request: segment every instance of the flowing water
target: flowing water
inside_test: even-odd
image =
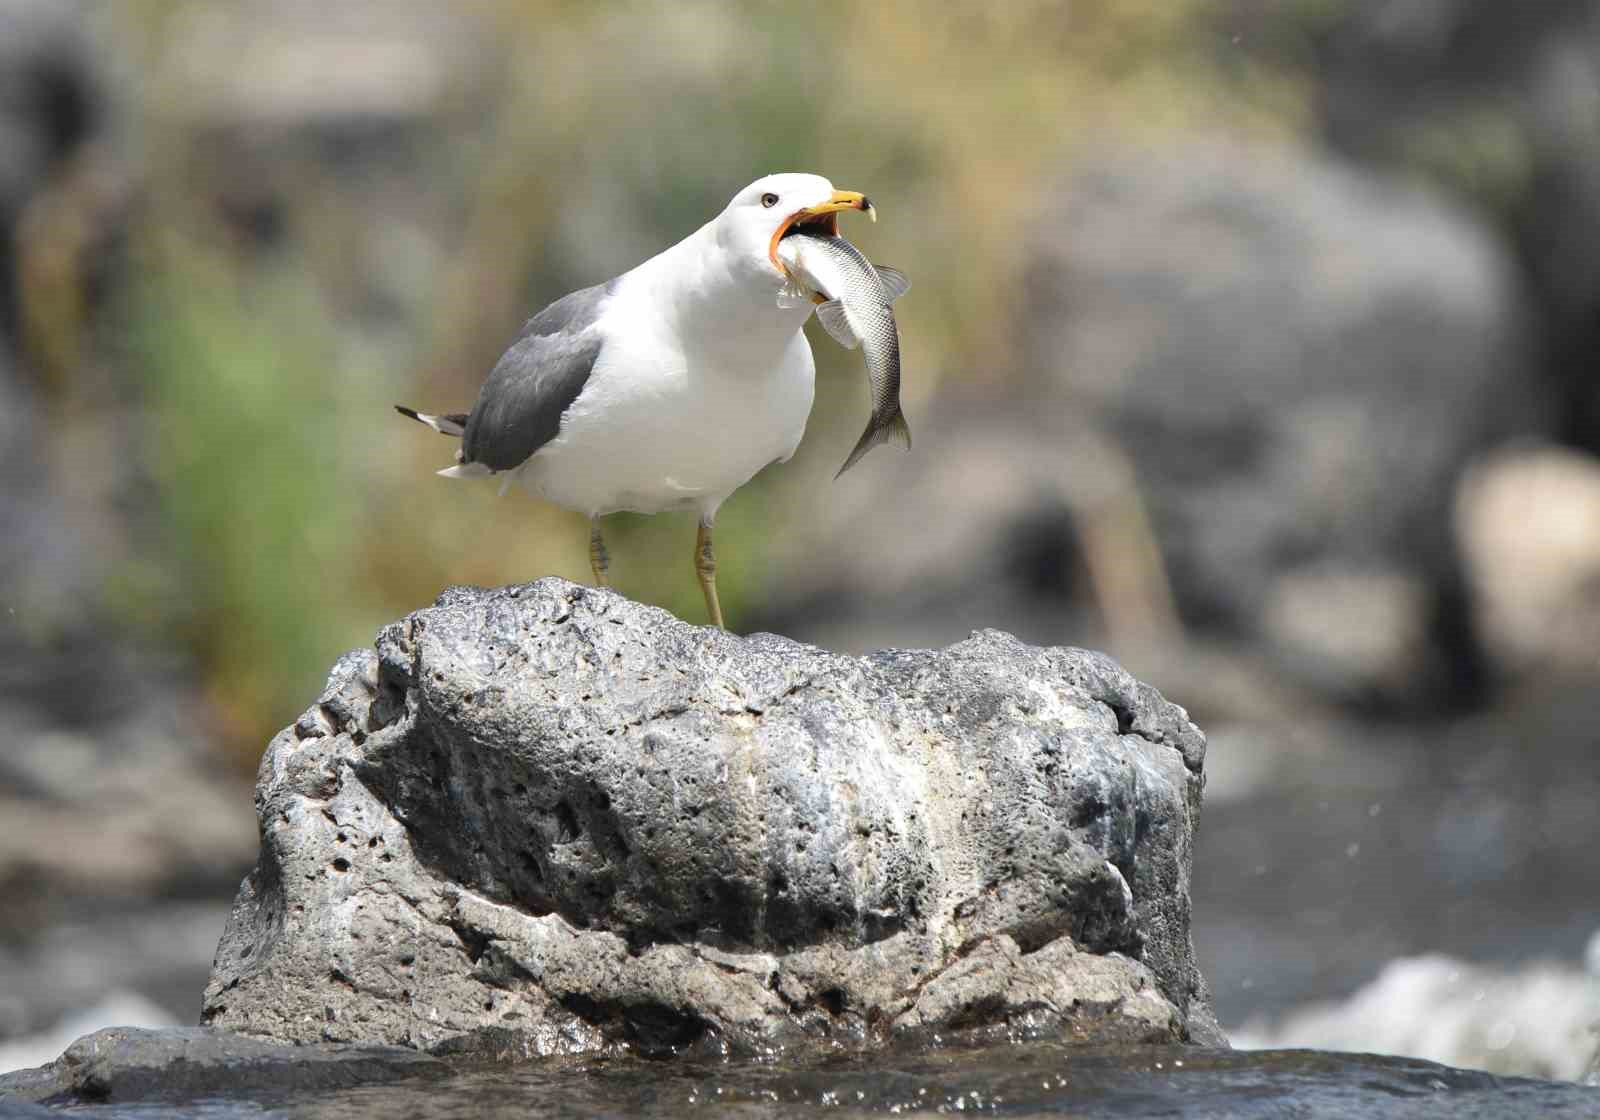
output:
[[[381,1116],[438,1120],[507,1118],[549,1120],[629,1116],[810,1117],[819,1113],[889,1115],[976,1113],[1010,1116],[1131,1117],[1486,1117],[1600,1117],[1600,1091],[1569,1083],[1510,1079],[1407,1059],[1308,1051],[1236,1052],[1172,1047],[1102,1050],[1031,1043],[980,1050],[951,1049],[911,1056],[877,1055],[785,1064],[576,1060],[458,1069],[448,1077],[298,1096],[290,1086],[274,1098],[199,1101],[183,1105],[178,1114],[212,1120],[276,1117],[341,1120]],[[62,1111],[99,1120],[131,1120],[175,1115],[173,1104],[83,1106]]]

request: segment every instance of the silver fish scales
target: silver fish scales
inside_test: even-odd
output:
[[[852,468],[869,449],[888,441],[909,449],[912,439],[899,400],[901,369],[899,338],[891,303],[909,288],[909,283],[898,270],[874,266],[855,246],[842,237],[800,229],[784,237],[779,246],[778,257],[790,274],[789,299],[809,298],[814,291],[827,299],[817,309],[818,317],[829,334],[847,348],[863,348],[872,399],[872,413],[865,430],[835,477]]]

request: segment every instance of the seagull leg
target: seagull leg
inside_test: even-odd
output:
[[[591,518],[589,548],[591,567],[596,586],[601,587],[609,587],[609,555],[605,545],[597,518]]]
[[[721,630],[725,628],[715,583],[716,564],[713,551],[711,525],[704,518],[699,522],[695,550],[695,566],[705,599],[710,622]]]

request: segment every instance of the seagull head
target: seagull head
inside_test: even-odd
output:
[[[734,252],[765,264],[781,276],[786,274],[777,257],[778,244],[784,235],[801,228],[818,229],[837,235],[838,213],[845,210],[863,210],[875,221],[876,213],[870,200],[859,192],[838,190],[824,177],[802,173],[778,173],[757,180],[738,193],[717,219],[718,242]]]

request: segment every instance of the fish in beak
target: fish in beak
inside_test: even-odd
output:
[[[912,438],[900,404],[901,362],[899,336],[891,304],[909,288],[909,282],[899,270],[876,267],[846,239],[802,224],[779,243],[778,256],[791,278],[779,306],[798,304],[807,292],[818,302],[817,316],[830,335],[848,349],[863,348],[873,404],[869,423],[836,477],[853,467],[869,449],[887,441],[909,449]]]
[[[785,235],[802,228],[811,233],[838,236],[838,213],[845,210],[857,210],[865,212],[872,221],[876,222],[876,211],[870,199],[860,192],[836,190],[827,202],[798,210],[787,218],[774,233],[769,246],[769,257],[781,273],[788,274],[777,254],[778,245]]]

